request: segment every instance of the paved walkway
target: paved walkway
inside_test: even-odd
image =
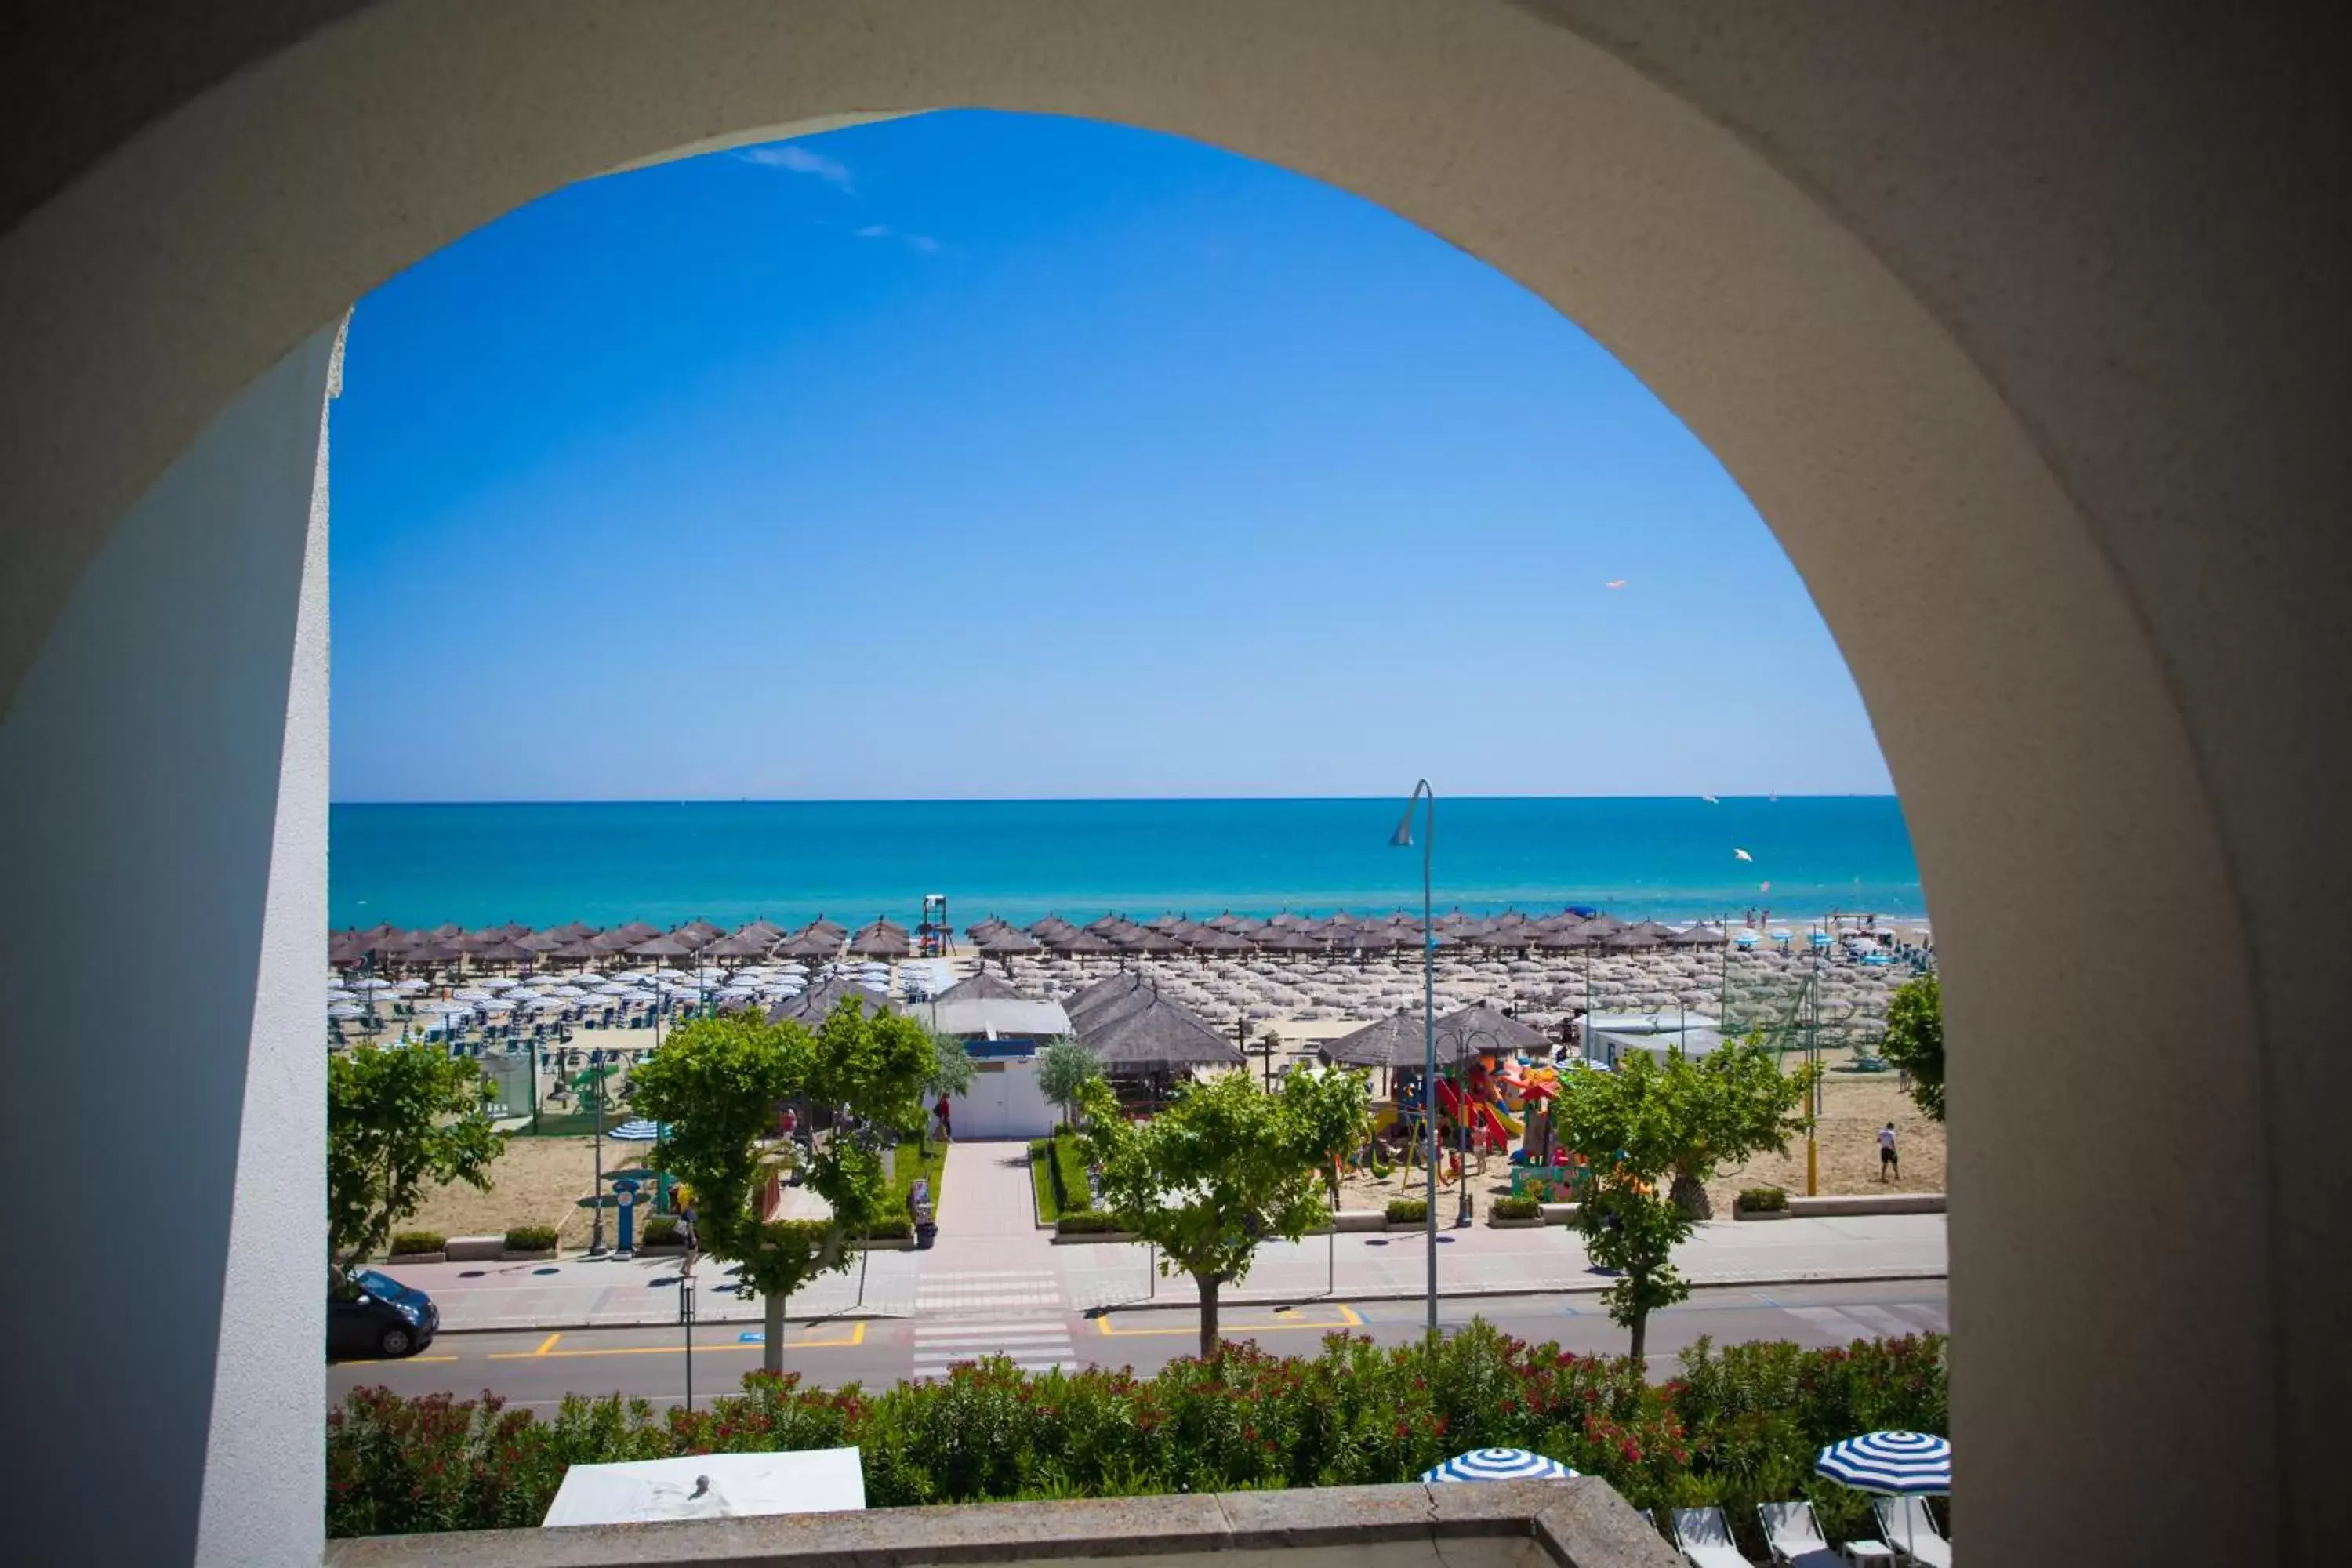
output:
[[[1154,1278],[1148,1249],[1134,1244],[1056,1245],[1036,1226],[1024,1143],[964,1141],[950,1146],[937,1244],[929,1251],[869,1251],[848,1273],[828,1275],[790,1300],[793,1320],[849,1315],[952,1321],[927,1330],[927,1347],[950,1355],[992,1332],[1009,1347],[1039,1315],[1146,1303],[1185,1305],[1197,1299],[1187,1277]],[[679,1283],[677,1258],[591,1260],[577,1257],[538,1262],[403,1266],[388,1270],[435,1298],[446,1330],[561,1329],[676,1322]],[[1927,1215],[1704,1222],[1676,1254],[1676,1265],[1695,1286],[1936,1278],[1947,1272],[1945,1216]],[[1360,1301],[1417,1296],[1424,1289],[1426,1253],[1420,1231],[1352,1233],[1265,1246],[1245,1282],[1224,1297],[1233,1305],[1324,1298]],[[1565,1226],[1499,1230],[1482,1226],[1440,1232],[1439,1287],[1445,1297],[1605,1289],[1611,1279],[1592,1269],[1578,1235]],[[725,1266],[705,1258],[696,1279],[698,1319],[706,1321],[758,1321],[757,1298],[738,1300]],[[1065,1342],[1037,1342],[1039,1359],[1058,1359]]]
[[[1675,1254],[1675,1265],[1695,1286],[1942,1277],[1947,1269],[1945,1215],[1806,1217],[1775,1222],[1703,1222]],[[1229,1303],[1279,1302],[1327,1296],[1353,1300],[1417,1296],[1425,1289],[1427,1253],[1422,1232],[1344,1233],[1263,1247],[1244,1283],[1223,1294]],[[1604,1289],[1612,1278],[1593,1270],[1578,1233],[1565,1226],[1499,1230],[1482,1226],[1439,1232],[1439,1282],[1444,1296]],[[1181,1305],[1198,1299],[1189,1277],[1151,1277],[1151,1253],[1134,1243],[1060,1247],[1071,1306],[1082,1310],[1148,1301]]]
[[[1026,1142],[1018,1141],[956,1142],[949,1149],[939,1235],[933,1247],[921,1254],[919,1310],[923,1314],[969,1315],[1013,1310],[1056,1310],[1066,1306],[1061,1267],[1048,1233],[1037,1229]]]

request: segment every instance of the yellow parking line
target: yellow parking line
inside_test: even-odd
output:
[[[601,1357],[624,1355],[683,1353],[683,1344],[673,1344],[555,1350],[548,1349],[561,1335],[551,1335],[540,1349],[526,1352],[493,1352],[486,1360]],[[851,1331],[846,1338],[797,1341],[787,1339],[784,1349],[793,1350],[854,1347],[863,1344],[866,1325],[863,1321],[850,1324]],[[697,1344],[697,1353],[725,1352],[756,1352],[763,1348],[761,1344],[727,1341]]]
[[[1361,1318],[1345,1304],[1333,1303],[1341,1319],[1337,1321],[1283,1321],[1264,1324],[1238,1323],[1221,1321],[1220,1331],[1254,1332],[1314,1330],[1328,1331],[1363,1326]],[[1198,1323],[1179,1328],[1150,1328],[1130,1329],[1114,1328],[1108,1314],[1096,1320],[1102,1335],[1108,1337],[1199,1336]],[[1296,1311],[1295,1308],[1276,1309],[1277,1318]]]
[[[549,1334],[533,1354],[547,1354],[560,1340],[562,1336],[560,1332]]]

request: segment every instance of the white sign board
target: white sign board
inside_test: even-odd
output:
[[[712,1454],[656,1460],[571,1466],[542,1522],[546,1528],[635,1522],[864,1510],[865,1499],[859,1449],[846,1447],[793,1452]]]

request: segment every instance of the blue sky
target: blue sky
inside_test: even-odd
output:
[[[392,279],[357,307],[331,437],[334,795],[343,801],[1395,795],[1423,773],[1455,794],[1887,793],[1887,774],[1846,668],[1787,557],[1714,458],[1624,368],[1546,303],[1423,230],[1339,191],[1200,145],[1107,124],[959,110],[614,175],[554,193]]]

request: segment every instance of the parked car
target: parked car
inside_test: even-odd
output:
[[[358,1356],[403,1357],[415,1353],[428,1345],[439,1327],[438,1310],[426,1294],[370,1268],[331,1277],[328,1304],[328,1354],[331,1359]]]

